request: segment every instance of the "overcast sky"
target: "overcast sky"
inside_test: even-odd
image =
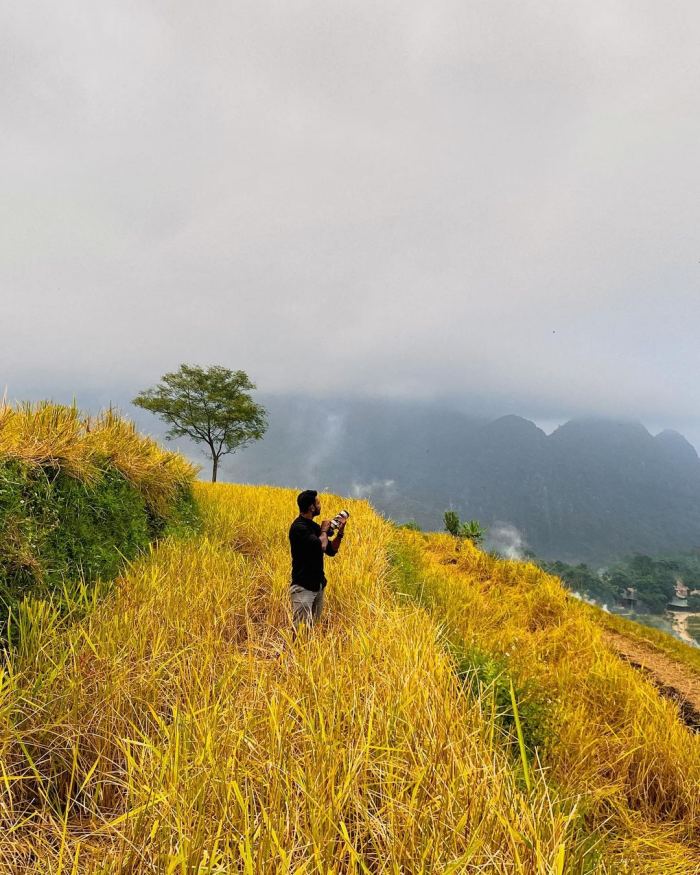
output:
[[[467,405],[475,396],[507,411],[554,421],[583,412],[639,417],[653,427],[676,427],[700,441],[700,5],[694,0],[540,0],[231,2],[24,1],[0,5],[0,285],[3,307],[0,380],[11,398],[102,390],[135,393],[184,361],[245,369],[264,392],[352,392],[449,399]]]

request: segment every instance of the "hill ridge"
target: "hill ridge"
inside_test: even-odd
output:
[[[687,442],[652,435],[640,424],[581,419],[548,435],[528,420],[514,416],[493,420],[472,417],[430,406],[333,401],[332,406],[307,398],[302,406],[273,400],[269,405],[271,426],[265,440],[228,464],[228,476],[239,481],[303,488],[319,487],[341,494],[361,494],[369,497],[377,508],[399,522],[414,519],[425,529],[441,530],[443,512],[451,507],[463,518],[477,518],[486,526],[507,522],[518,530],[527,546],[543,558],[602,565],[636,552],[650,554],[683,551],[700,546],[700,460]]]

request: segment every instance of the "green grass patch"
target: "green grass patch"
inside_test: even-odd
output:
[[[184,533],[197,528],[198,518],[194,498],[189,490],[181,490],[165,516],[154,513],[136,487],[114,468],[105,464],[95,482],[85,483],[59,469],[27,465],[14,461],[0,462],[0,621],[0,634],[4,634],[8,611],[16,612],[18,606],[29,593],[35,598],[49,598],[60,604],[63,591],[69,581],[89,583],[115,579],[126,561],[133,559],[153,541],[171,533]]]

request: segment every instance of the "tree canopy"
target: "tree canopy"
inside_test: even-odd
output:
[[[220,458],[246,446],[251,442],[262,438],[267,428],[267,416],[265,408],[253,400],[249,393],[256,388],[243,370],[232,371],[219,365],[206,368],[183,363],[176,372],[166,373],[157,386],[140,392],[132,403],[153,413],[169,425],[166,438],[186,437],[207,447],[212,461],[212,482],[216,482]]]

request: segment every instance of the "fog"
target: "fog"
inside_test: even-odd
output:
[[[5,328],[0,354],[0,382],[10,397],[128,398],[183,361],[245,369],[263,392],[429,399],[463,410],[514,412],[554,424],[584,412],[639,418],[652,429],[675,427],[699,443],[700,196],[699,6],[691,2],[472,2],[304,3],[64,2],[38,2],[5,4],[0,11],[0,174],[0,280]]]

